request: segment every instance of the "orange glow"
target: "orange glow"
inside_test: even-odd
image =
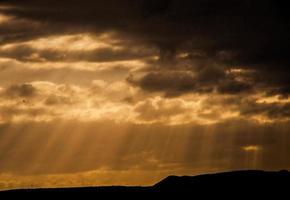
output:
[[[276,20],[283,15],[275,13],[273,19],[264,12],[272,12],[271,1],[267,8],[257,12],[258,19],[243,21],[253,16],[254,6],[249,14],[237,8],[259,5],[244,3],[219,5],[217,9],[208,9],[206,5],[212,2],[201,3],[197,0],[180,3],[176,1],[134,1],[129,6],[116,1],[88,1],[75,3],[79,1],[13,1],[5,0],[7,5],[0,1],[0,190],[15,188],[59,187],[109,185],[151,185],[170,175],[195,175],[222,171],[260,169],[271,170],[290,169],[290,83],[288,53],[281,50],[289,50],[289,42],[283,42],[288,36],[284,20]],[[265,19],[260,26],[256,26],[260,19]],[[247,30],[245,35],[239,30]],[[234,5],[235,9],[226,11]],[[282,34],[275,32],[285,30]]]

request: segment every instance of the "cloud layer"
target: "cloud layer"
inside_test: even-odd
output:
[[[125,0],[61,0],[2,0],[0,4],[0,164],[0,188],[23,187],[28,184],[46,185],[77,185],[81,177],[85,177],[85,184],[113,184],[109,179],[121,184],[139,183],[144,184],[153,183],[158,178],[171,174],[194,174],[213,171],[254,168],[269,169],[290,169],[289,148],[290,99],[289,18],[286,3],[272,0]],[[97,182],[88,178],[92,172],[101,181]],[[130,176],[131,171],[141,177],[139,181]],[[62,181],[68,177],[72,182]]]

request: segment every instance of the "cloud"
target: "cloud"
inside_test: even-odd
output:
[[[36,176],[49,176],[47,180],[61,182],[56,177],[62,177],[63,173],[71,173],[78,183],[86,171],[111,172],[101,177],[100,183],[112,183],[107,179],[138,171],[145,176],[169,175],[173,173],[188,174],[192,173],[254,168],[271,169],[290,168],[289,156],[290,86],[290,63],[289,16],[286,3],[272,0],[194,0],[61,0],[1,0],[0,8],[0,179],[5,178],[5,186],[0,180],[0,187],[7,187],[10,178],[31,175],[24,184],[16,181],[12,185],[33,184]],[[87,174],[84,181],[95,183]]]
[[[4,93],[5,95],[13,97],[20,97],[27,98],[35,96],[37,91],[31,84],[21,84],[19,85],[13,85],[6,89]]]
[[[157,98],[155,99],[151,99],[141,102],[137,103],[134,109],[134,112],[138,113],[138,115],[137,119],[141,120],[142,121],[153,122],[164,121],[170,121],[170,119],[183,114],[188,111],[188,109],[184,102],[181,100],[177,100],[167,101],[161,99],[161,98]]]
[[[88,34],[82,34],[62,35],[52,36],[30,41],[4,45],[0,49],[0,57],[14,59],[24,62],[78,62],[82,61],[95,62],[108,62],[125,61],[145,59],[155,56],[158,52],[154,48],[133,42],[129,43],[124,38],[122,39],[111,33],[107,33],[96,36]]]
[[[0,104],[0,122],[3,123],[9,122],[14,123],[29,121],[50,121],[58,119],[68,120],[75,119],[83,121],[102,120],[109,119],[113,121],[118,121],[120,120],[124,122],[130,119],[132,113],[129,109],[133,106],[122,100],[129,96],[133,96],[137,92],[124,82],[116,82],[110,83],[100,80],[96,80],[91,83],[90,87],[80,87],[75,85],[65,84],[58,84],[50,82],[33,82],[26,84],[14,85],[1,89]]]
[[[227,94],[233,94],[231,95],[239,94],[244,92],[249,93],[254,87],[251,82],[245,82],[245,80],[239,80],[239,76],[231,74],[227,74],[225,68],[214,66],[207,66],[199,69],[185,70],[187,71],[179,70],[159,70],[151,72],[148,72],[144,75],[136,79],[132,74],[127,78],[127,82],[134,86],[139,87],[144,90],[151,92],[157,92],[164,93],[166,97],[172,97],[179,96],[190,93],[206,93],[210,94],[214,93]]]
[[[204,1],[174,0],[165,0],[151,1],[139,0],[118,2],[113,0],[96,2],[89,0],[84,1],[80,6],[79,0],[58,2],[53,0],[43,3],[34,0],[18,1],[2,1],[6,8],[0,11],[5,15],[14,17],[7,23],[1,24],[1,33],[2,43],[10,43],[30,41],[49,36],[81,34],[86,33],[97,35],[113,32],[120,38],[127,38],[123,41],[125,48],[113,51],[109,47],[82,52],[76,51],[36,50],[30,46],[24,46],[16,51],[1,52],[3,56],[19,59],[23,61],[70,61],[83,60],[93,62],[104,62],[120,60],[138,59],[138,60],[153,56],[157,57],[156,49],[159,49],[159,58],[158,67],[176,70],[186,65],[195,72],[194,66],[199,63],[203,69],[199,75],[199,82],[218,82],[223,81],[222,86],[215,85],[221,93],[236,93],[245,92],[254,86],[261,90],[265,90],[270,94],[279,94],[287,98],[289,91],[289,79],[288,72],[289,60],[288,56],[289,48],[287,12],[285,11],[283,3],[271,0],[250,2],[251,1],[234,1],[224,0],[217,2],[213,0]],[[246,84],[240,81],[229,81],[225,75],[226,71],[237,67],[255,72],[255,74],[248,74],[246,78],[251,79],[251,83]],[[191,90],[181,84],[181,91],[172,91],[177,94],[186,93]],[[169,90],[162,85],[163,81],[159,80],[159,90],[163,87],[166,94]],[[156,91],[158,87],[147,86],[147,90]],[[146,75],[144,81],[154,76],[153,72]],[[218,71],[211,67],[212,63],[216,63]],[[205,89],[211,91],[210,87]],[[179,55],[184,55],[180,59]]]
[[[165,92],[167,96],[174,96],[182,94],[188,92],[193,91],[195,88],[195,79],[193,74],[185,72],[149,72],[149,73],[145,75],[138,80],[135,80],[134,77],[129,77],[128,76],[127,81],[133,85],[140,87],[145,90],[153,92]]]
[[[61,96],[52,95],[46,98],[48,99],[45,100],[45,104],[49,106],[52,106],[65,104],[69,105],[74,103],[72,101],[70,98]]]
[[[188,89],[187,95],[180,96],[186,92],[179,86],[184,86],[183,76],[173,76],[180,78],[178,81],[170,82],[171,79],[166,82],[167,74],[165,74],[153,76],[159,81],[165,81],[162,88],[156,88],[154,84],[150,90],[146,88],[151,93],[145,93],[141,90],[124,81],[120,81],[110,82],[102,80],[95,80],[86,86],[81,86],[70,84],[58,84],[51,82],[34,82],[7,86],[1,89],[0,106],[1,112],[0,117],[2,123],[8,121],[12,122],[31,121],[51,121],[56,119],[71,120],[90,121],[109,120],[121,122],[141,123],[146,124],[158,123],[171,125],[182,124],[210,124],[219,123],[231,119],[241,119],[246,118],[263,123],[285,121],[289,121],[289,101],[285,99],[269,97],[265,94],[248,93],[249,88],[236,88],[235,81],[222,90],[219,88],[214,89],[214,85],[209,85],[215,92],[203,89],[203,85],[191,77],[188,79],[190,84],[192,80],[196,81],[194,87]],[[151,80],[145,83],[151,84],[156,82]],[[222,81],[220,87],[224,86]],[[164,96],[162,92],[167,91]],[[163,85],[158,82],[158,86]]]
[[[218,87],[218,91],[223,94],[237,94],[247,91],[245,92],[249,92],[252,88],[253,86],[248,83],[242,82],[231,80],[224,82]]]
[[[96,2],[89,0],[84,1],[80,6],[79,0],[57,2],[53,0],[45,3],[40,3],[36,0],[12,1],[3,2],[13,7],[2,12],[30,20],[51,24],[55,24],[51,27],[58,27],[62,25],[62,29],[49,29],[57,32],[61,31],[66,32],[67,26],[74,27],[82,26],[85,30],[98,31],[113,29],[118,31],[125,32],[133,37],[152,42],[170,48],[176,47],[185,44],[188,50],[198,48],[207,52],[212,52],[222,50],[238,51],[243,60],[262,60],[271,57],[261,56],[251,56],[254,54],[247,51],[257,52],[266,45],[269,47],[265,54],[271,56],[275,48],[269,48],[279,46],[287,49],[287,45],[283,42],[287,41],[287,22],[285,19],[285,11],[283,3],[277,2],[272,0],[251,2],[238,0],[233,3],[229,0],[225,0],[217,2],[213,0],[205,1],[193,1],[185,0],[181,1],[173,0],[159,0],[155,2],[144,0],[138,0],[130,1],[126,0],[119,2],[113,0]],[[211,10],[212,7],[216,7],[215,11]],[[272,55],[277,58],[278,54]]]
[[[289,113],[290,107],[290,103],[265,103],[245,102],[245,103],[241,105],[241,114],[244,115],[263,115],[269,118],[270,119],[277,119],[286,120],[290,118],[290,111]]]

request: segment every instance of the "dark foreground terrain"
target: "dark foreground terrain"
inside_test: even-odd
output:
[[[100,197],[115,197],[119,198],[128,197],[132,197],[135,199],[141,199],[145,197],[150,197],[163,196],[167,195],[171,197],[185,197],[181,199],[202,199],[205,197],[214,197],[218,198],[222,197],[232,199],[245,199],[262,198],[270,197],[274,199],[289,199],[290,187],[290,172],[286,171],[273,172],[255,171],[239,171],[235,172],[229,172],[191,177],[183,176],[185,177],[170,176],[151,187],[102,187],[55,189],[33,189],[13,190],[0,192],[0,196],[11,196],[16,195],[22,198],[27,197],[57,197],[61,196],[70,197],[88,197],[94,199]]]

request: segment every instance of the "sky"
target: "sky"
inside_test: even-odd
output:
[[[72,0],[0,0],[0,189],[39,187],[57,187],[111,185],[150,185],[169,175],[193,175],[224,171],[252,169],[275,170],[290,169],[290,25],[287,6],[283,1],[269,0]]]

